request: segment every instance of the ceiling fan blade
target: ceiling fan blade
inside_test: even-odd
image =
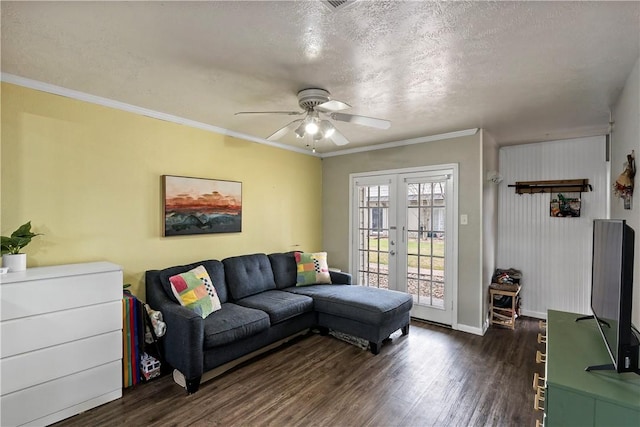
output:
[[[291,115],[300,115],[305,113],[305,111],[300,111],[302,112],[296,111],[246,111],[244,112],[237,112],[233,114],[236,115],[257,114],[272,114]]]
[[[387,129],[391,126],[391,122],[387,120],[363,116],[341,113],[331,113],[330,117],[335,120],[367,126],[382,129]]]
[[[332,112],[339,111],[350,108],[352,107],[348,104],[337,100],[330,100],[314,107],[321,112]]]
[[[299,123],[303,121],[303,119],[298,119],[291,122],[278,130],[268,137],[267,136],[267,140],[277,140],[284,136],[287,133],[295,128]]]
[[[333,141],[336,145],[341,146],[348,144],[349,142],[332,124],[331,126],[333,127],[333,131],[329,136],[328,134],[327,138]]]

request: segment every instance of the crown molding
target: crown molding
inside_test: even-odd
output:
[[[144,116],[187,126],[223,135],[250,141],[315,157],[321,157],[316,153],[312,153],[305,149],[275,142],[219,127],[173,115],[164,113],[141,107],[86,93],[6,73],[0,73],[0,81],[6,82],[36,90],[66,97]]]
[[[324,158],[359,153],[365,152],[392,148],[442,140],[474,135],[478,132],[478,127],[469,129],[434,135],[385,143],[363,147],[342,150],[325,153],[320,157]]]
[[[469,129],[447,133],[416,138],[368,146],[322,153],[314,153],[302,148],[280,143],[196,121],[102,97],[23,77],[7,73],[0,73],[0,81],[6,82],[36,90],[115,109],[195,128],[210,132],[245,140],[319,158],[327,158],[331,157],[398,147],[453,138],[475,135],[479,128]]]

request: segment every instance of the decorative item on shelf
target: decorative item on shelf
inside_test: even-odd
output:
[[[615,195],[622,198],[624,202],[624,209],[630,210],[631,208],[634,184],[634,179],[636,171],[635,164],[635,151],[632,150],[631,154],[627,155],[627,161],[624,165],[624,170],[617,178],[613,186]]]
[[[580,217],[581,201],[580,197],[565,197],[562,193],[558,193],[556,197],[551,199],[550,204],[550,216],[555,217]]]
[[[28,245],[33,237],[41,235],[41,233],[33,233],[31,230],[31,225],[30,221],[22,225],[9,236],[0,236],[1,242],[0,240],[2,259],[2,266],[8,268],[8,272],[26,271],[26,254],[20,252],[22,248]]]

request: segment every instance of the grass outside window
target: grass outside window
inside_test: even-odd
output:
[[[444,257],[445,247],[443,239],[435,238],[427,238],[425,239],[410,239],[408,243],[408,252],[409,256],[408,263],[408,267],[432,269],[431,258],[433,261],[433,270],[444,270]],[[388,265],[389,238],[385,238],[369,237],[369,263]],[[430,246],[433,243],[433,258],[429,256]],[[417,256],[419,252],[419,246],[421,251],[420,256]]]

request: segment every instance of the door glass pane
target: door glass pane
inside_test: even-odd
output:
[[[359,240],[358,247],[359,254],[358,279],[357,284],[382,288],[388,288],[388,270],[389,200],[389,185],[364,185],[357,186],[358,200],[358,227],[359,231],[358,236]]]
[[[407,184],[407,280],[407,287],[416,304],[438,308],[444,308],[444,259],[445,249],[444,245],[445,223],[445,181]]]

